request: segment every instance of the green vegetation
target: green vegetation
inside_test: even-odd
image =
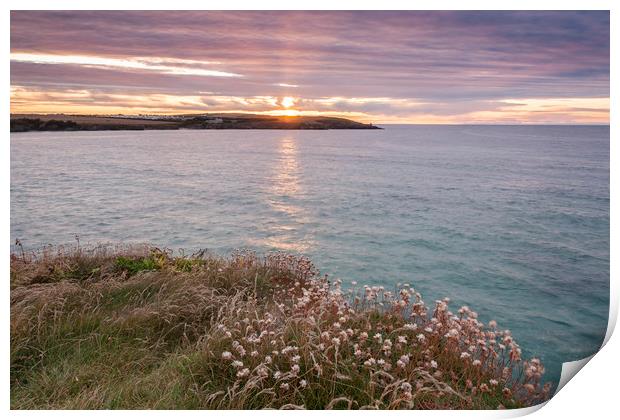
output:
[[[173,257],[169,251],[146,247],[112,248],[103,247],[87,250],[47,249],[35,256],[11,254],[11,409],[34,409],[155,408],[161,409],[298,408],[445,408],[486,409],[522,407],[546,400],[550,387],[538,384],[544,369],[538,360],[521,361],[520,350],[508,332],[480,324],[470,308],[461,308],[457,314],[449,313],[447,300],[439,301],[429,310],[416,292],[407,286],[392,293],[376,287],[364,287],[361,291],[344,290],[339,282],[330,285],[306,258],[277,254],[261,257],[249,252],[238,252],[227,258],[205,255]]]
[[[13,132],[38,131],[74,131],[79,129],[79,125],[72,121],[55,120],[55,119],[44,121],[39,118],[32,119],[30,118],[12,118],[10,121],[10,131]]]
[[[353,129],[379,129],[379,127],[369,124],[365,124],[343,118],[330,117],[294,116],[270,116],[239,113],[241,114],[205,114],[146,117],[119,117],[90,115],[64,115],[60,114],[52,116],[31,114],[27,115],[11,115],[11,132],[42,131],[66,131],[135,130],[216,129],[292,129],[296,130]]]

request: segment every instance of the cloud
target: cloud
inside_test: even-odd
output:
[[[41,64],[55,64],[76,65],[85,67],[114,68],[150,71],[164,74],[202,76],[215,77],[242,77],[238,74],[195,67],[195,65],[199,65],[212,64],[212,62],[206,61],[161,57],[144,57],[116,58],[82,55],[37,54],[35,53],[21,53],[17,52],[10,55],[11,61]],[[180,66],[173,64],[189,65],[192,67]]]
[[[272,115],[320,115],[353,118],[364,122],[403,123],[511,123],[515,122],[554,123],[607,123],[609,116],[609,98],[515,98],[498,101],[439,102],[431,103],[405,99],[384,97],[368,98],[325,97],[311,98],[290,98],[294,105],[288,110],[283,105],[287,97],[271,96],[238,96],[211,94],[184,95],[156,92],[124,92],[120,90],[108,91],[81,89],[46,89],[24,86],[11,86],[11,113],[20,113],[153,114],[186,113],[243,112]]]
[[[466,117],[469,109],[497,116],[501,110],[513,112],[515,107],[500,103],[511,98],[609,98],[609,11],[531,11],[510,12],[472,11],[259,11],[231,12],[217,11],[13,11],[11,20],[11,85],[47,91],[76,88],[109,94],[118,90],[140,94],[162,94],[180,97],[200,96],[200,92],[215,92],[222,97],[247,98],[293,96],[301,99],[295,104],[319,112],[337,111],[369,114],[374,121],[424,115],[451,119],[457,112]],[[573,111],[584,107],[569,107],[563,117],[569,122]],[[577,122],[583,120],[583,114],[574,114]],[[361,103],[355,98],[375,98]],[[273,112],[268,102],[262,110]]]

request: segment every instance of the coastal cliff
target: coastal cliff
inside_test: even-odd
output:
[[[11,118],[10,126],[11,132],[44,131],[90,131],[113,130],[160,130],[193,129],[276,129],[303,130],[348,129],[381,129],[371,124],[365,124],[347,119],[331,117],[285,116],[268,116],[252,114],[211,114],[189,115],[159,116],[100,116],[51,114],[47,115],[29,114],[13,114]]]

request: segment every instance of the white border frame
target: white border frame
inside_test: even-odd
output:
[[[611,139],[617,139],[618,109],[614,107],[617,91],[613,76],[618,68],[617,40],[620,8],[615,6],[619,2],[600,0],[581,1],[567,0],[555,2],[551,0],[508,0],[498,1],[478,0],[465,2],[456,0],[425,1],[384,0],[378,3],[365,0],[299,0],[295,1],[269,0],[256,1],[228,0],[224,3],[193,0],[177,0],[173,2],[157,0],[139,0],[130,2],[117,0],[89,1],[87,8],[85,1],[63,0],[51,3],[40,0],[28,0],[16,1],[8,0],[0,21],[4,32],[3,52],[6,58],[1,67],[4,83],[4,100],[1,105],[4,117],[1,124],[2,142],[0,160],[2,164],[1,178],[4,203],[10,203],[9,119],[5,117],[10,114],[10,15],[9,10],[80,10],[84,9],[107,10],[119,9],[142,10],[200,10],[204,9],[241,10],[337,10],[350,9],[373,10],[558,10],[611,10],[611,28],[610,111]],[[420,416],[426,418],[490,418],[515,417],[537,411],[532,417],[537,419],[560,418],[608,417],[614,410],[617,397],[617,382],[620,377],[620,364],[615,354],[620,354],[620,342],[612,334],[617,320],[619,296],[615,262],[617,256],[618,230],[613,215],[617,214],[618,202],[613,192],[618,184],[618,171],[613,169],[620,163],[616,145],[611,140],[610,149],[610,278],[610,316],[604,346],[592,359],[575,380],[571,381],[539,411],[540,406],[528,409],[504,411],[410,412],[396,412],[393,416]],[[2,359],[5,379],[2,385],[5,410],[10,408],[9,366],[10,350],[10,337],[9,328],[10,308],[8,304],[1,313],[1,325],[5,342],[2,348]],[[194,411],[177,414],[194,418],[213,415],[223,419],[246,415],[264,419],[283,416],[292,416],[291,412],[216,412]],[[167,418],[172,413],[161,411],[91,411],[87,415],[100,418],[111,416],[128,416],[144,418]],[[11,416],[19,417],[78,418],[86,413],[77,411],[10,411]],[[5,250],[0,259],[0,269],[5,280],[2,292],[6,303],[9,299],[8,281],[10,245],[6,241],[1,247]],[[322,411],[320,416],[357,417],[376,417],[384,414],[365,412],[330,412]],[[10,205],[5,205],[0,208],[3,220],[10,221]],[[5,240],[10,237],[9,225],[5,221],[0,228]],[[293,415],[309,418],[318,414],[310,412],[298,412]]]

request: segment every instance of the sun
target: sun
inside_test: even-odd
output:
[[[295,98],[291,97],[283,97],[280,103],[282,107],[286,108],[290,108],[294,105],[296,101]]]

